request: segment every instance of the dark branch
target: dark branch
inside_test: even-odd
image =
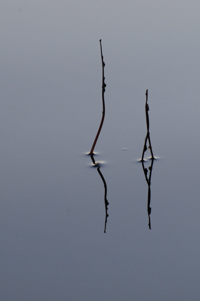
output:
[[[106,84],[105,85],[105,80],[104,71],[105,63],[103,57],[102,47],[101,40],[99,40],[100,44],[101,57],[102,65],[102,107],[103,105],[102,117],[101,121],[97,134],[95,138],[91,149],[90,154],[93,154],[94,150],[96,144],[102,128],[105,116],[105,101],[104,96]]]

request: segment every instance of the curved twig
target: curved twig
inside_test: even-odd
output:
[[[101,122],[96,136],[93,143],[91,150],[90,149],[90,154],[93,154],[94,150],[96,144],[102,128],[105,116],[105,101],[104,96],[106,84],[105,85],[105,80],[104,71],[105,63],[103,59],[103,55],[102,48],[101,39],[99,40],[100,44],[101,55],[102,67],[102,103],[103,107],[102,116]]]

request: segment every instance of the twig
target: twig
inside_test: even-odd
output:
[[[91,150],[90,149],[90,154],[93,154],[94,150],[96,144],[102,128],[105,116],[105,101],[104,96],[106,84],[105,85],[105,80],[104,71],[105,63],[103,59],[103,55],[102,48],[101,39],[99,40],[100,44],[101,57],[102,65],[102,103],[103,107],[102,116],[101,122],[96,136],[93,143]]]
[[[152,159],[154,159],[154,157],[151,143],[150,136],[150,130],[149,132],[150,126],[149,119],[149,115],[148,110],[149,112],[148,97],[148,89],[147,89],[145,94],[146,96],[145,110],[146,118],[147,133],[145,139],[142,155],[142,157],[141,161],[144,161],[144,153],[146,152],[147,148],[147,139],[149,143],[149,147],[151,154]]]

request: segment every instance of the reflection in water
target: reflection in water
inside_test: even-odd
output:
[[[148,187],[148,188],[147,209],[149,222],[148,225],[149,225],[149,229],[151,229],[151,219],[150,217],[151,213],[151,209],[150,205],[151,201],[151,178],[152,174],[153,164],[155,157],[154,157],[151,143],[150,136],[150,129],[149,116],[148,93],[148,88],[145,93],[146,97],[145,109],[146,121],[147,131],[145,139],[144,144],[141,161],[145,177]],[[150,165],[147,169],[144,165],[144,156],[145,152],[149,149],[151,154],[151,159],[150,157],[151,163]],[[148,142],[148,146],[147,148],[147,144]],[[149,171],[149,175],[148,173]]]
[[[144,165],[144,161],[142,161],[142,165],[145,177],[148,187],[148,191],[147,206],[147,210],[149,222],[148,225],[149,225],[149,229],[151,229],[151,219],[150,217],[151,213],[151,209],[150,205],[151,201],[151,175],[152,177],[153,164],[154,160],[155,159],[151,158],[151,163],[149,167],[147,169]],[[149,171],[149,175],[148,173]]]
[[[100,169],[100,165],[97,165],[99,164],[95,162],[93,154],[90,154],[92,162],[93,162],[94,166],[98,167],[97,168],[97,170],[103,182],[104,186],[104,195],[105,211],[105,218],[104,229],[104,233],[106,233],[107,219],[109,215],[108,214],[108,207],[109,203],[107,199],[107,185],[104,177]]]

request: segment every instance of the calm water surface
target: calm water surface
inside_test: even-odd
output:
[[[145,112],[141,117],[141,130],[127,129],[127,134],[114,133],[118,140],[109,136],[109,127],[113,128],[112,113],[108,110],[104,127],[96,148],[98,152],[94,160],[102,162],[99,169],[107,185],[108,214],[105,233],[105,216],[104,183],[97,168],[92,167],[91,158],[84,153],[90,149],[98,119],[88,132],[82,131],[81,127],[72,133],[69,122],[61,114],[60,125],[53,129],[51,120],[46,119],[46,106],[41,111],[36,123],[32,117],[27,128],[23,126],[28,109],[20,120],[16,115],[12,127],[5,117],[4,126],[8,128],[6,137],[2,135],[1,212],[1,240],[2,294],[6,300],[13,300],[13,294],[23,301],[24,295],[30,300],[68,300],[68,295],[73,300],[163,300],[195,297],[198,290],[199,261],[198,257],[200,245],[198,240],[200,207],[199,202],[199,178],[198,157],[199,141],[190,139],[191,132],[195,131],[198,138],[197,128],[190,129],[182,122],[182,133],[178,133],[176,128],[166,136],[158,130],[161,126],[166,134],[165,126],[157,124],[158,118],[151,121],[151,137],[153,150],[158,159],[154,161],[151,178],[151,230],[149,230],[147,209],[148,187],[143,170],[142,164],[137,160],[141,157],[145,135]],[[89,119],[92,113],[92,108],[81,120]],[[150,107],[150,119],[153,115],[153,103]],[[127,122],[133,128],[134,124],[131,118]],[[5,105],[7,116],[11,112]],[[150,165],[151,161],[147,161],[145,165]],[[144,110],[144,101],[141,105]]]

